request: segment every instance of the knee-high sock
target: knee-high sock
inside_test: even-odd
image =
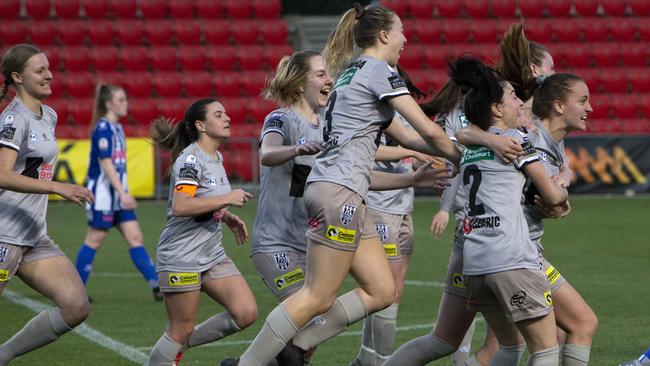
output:
[[[563,347],[562,366],[584,366],[588,365],[590,357],[590,353],[591,347],[582,345],[570,344],[565,344]]]
[[[271,361],[294,336],[298,331],[293,321],[286,312],[283,305],[281,304],[270,312],[262,328],[252,343],[246,350],[239,360],[238,366],[264,366]]]
[[[149,356],[147,366],[172,366],[178,353],[184,346],[178,343],[177,343],[164,333],[159,339],[156,343]]]
[[[559,365],[559,348],[556,344],[556,346],[536,352],[531,355],[527,365],[530,366],[555,366]]]
[[[467,331],[458,349],[452,356],[452,361],[454,366],[464,366],[466,361],[469,359],[471,352],[471,344],[475,329],[475,320],[474,320]]]
[[[85,285],[92,270],[92,266],[96,252],[96,250],[85,243],[81,245],[77,254],[75,266],[83,282]]]
[[[406,365],[413,366],[423,366],[430,362],[452,354],[457,349],[431,333],[417,338],[416,338],[404,344],[395,351],[382,366],[402,366]]]
[[[242,330],[237,325],[231,315],[227,312],[223,312],[213,316],[196,326],[187,343],[187,347],[194,347],[203,344],[215,341],[222,338]]]
[[[520,345],[510,346],[506,346],[500,345],[498,350],[493,357],[489,365],[502,366],[500,365],[506,366],[510,365],[517,366],[525,350],[526,344],[522,344]]]
[[[294,337],[293,344],[304,350],[308,350],[333,337],[342,332],[349,325],[363,318],[367,315],[365,305],[357,292],[353,290],[338,297],[329,311],[313,320]]]
[[[132,261],[136,267],[141,273],[151,288],[155,288],[158,287],[157,274],[156,276],[155,266],[145,249],[144,246],[137,246],[129,249],[130,256]]]
[[[393,304],[390,306],[371,315],[374,346],[376,357],[375,365],[382,365],[391,354],[393,350],[393,345],[395,334],[397,314],[399,305],[397,304]]]
[[[65,323],[58,308],[50,308],[43,311],[27,322],[23,328],[10,339],[0,346],[0,365],[4,366],[10,361],[16,357],[55,341],[59,336],[73,329]]]
[[[364,320],[362,332],[361,344],[358,353],[357,358],[360,362],[362,366],[374,366],[375,362],[375,352],[373,339],[372,320],[372,315],[368,315]]]

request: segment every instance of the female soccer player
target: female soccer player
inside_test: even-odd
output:
[[[46,55],[36,47],[25,43],[10,48],[4,56],[0,67],[4,80],[0,93],[0,100],[5,97],[10,86],[14,87],[17,94],[0,115],[2,130],[0,137],[0,218],[4,224],[0,237],[0,294],[4,290],[9,280],[17,274],[25,283],[54,302],[56,306],[43,311],[29,321],[19,332],[0,346],[0,365],[5,365],[18,356],[50,343],[85,320],[89,311],[88,299],[83,285],[73,265],[47,234],[46,217],[48,194],[57,194],[80,205],[93,202],[94,198],[90,191],[80,186],[52,181],[58,150],[54,133],[57,120],[56,111],[42,103],[52,93],[50,85],[53,78]]]
[[[91,272],[94,258],[106,238],[111,227],[116,226],[128,244],[131,259],[152,289],[155,301],[162,301],[162,295],[159,290],[155,267],[143,244],[142,232],[135,216],[136,200],[129,194],[127,183],[126,140],[119,118],[126,116],[128,104],[125,92],[119,87],[100,83],[96,88],[91,129],[91,144],[87,184],[87,188],[93,192],[96,198],[95,203],[87,206],[88,225],[86,237],[77,254],[76,267],[85,285]]]
[[[232,190],[223,166],[223,156],[217,149],[230,135],[230,120],[223,105],[214,99],[201,99],[189,106],[182,121],[173,126],[170,120],[162,118],[155,120],[152,125],[152,138],[158,146],[172,151],[172,165],[167,222],[159,240],[157,254],[158,281],[163,295],[169,323],[167,329],[151,351],[148,365],[170,365],[182,356],[181,352],[186,348],[214,341],[244,329],[253,323],[257,316],[257,307],[250,288],[234,264],[226,254],[222,242],[222,222],[234,232],[237,244],[243,244],[249,237],[244,221],[228,211],[228,206],[241,207],[253,196],[240,189]],[[227,310],[214,316],[195,327],[201,290]]]
[[[253,343],[240,358],[238,365],[264,365],[272,359],[299,330],[316,315],[326,312],[327,322],[319,327],[318,340],[338,334],[349,324],[390,305],[394,301],[395,288],[389,265],[364,201],[369,186],[377,139],[382,128],[390,135],[390,125],[396,110],[410,122],[426,143],[412,146],[398,140],[403,146],[426,153],[441,155],[457,163],[459,154],[442,130],[430,122],[410,95],[401,78],[394,69],[405,41],[400,19],[396,14],[379,5],[371,5],[364,8],[357,4],[345,13],[325,48],[326,62],[330,70],[339,70],[344,63],[349,65],[339,78],[328,100],[325,115],[325,150],[319,155],[307,181],[305,199],[308,214],[314,224],[308,229],[307,272],[304,286],[270,313],[262,329]],[[336,293],[349,271],[362,286],[337,298]],[[304,349],[309,349],[311,334],[302,331],[302,340],[294,339],[294,343]],[[361,50],[361,56],[349,63],[355,43]],[[233,360],[226,360],[222,364],[238,364]]]

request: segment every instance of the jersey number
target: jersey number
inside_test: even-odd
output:
[[[475,165],[470,165],[465,168],[463,176],[463,184],[467,186],[470,182],[470,178],[472,178],[469,195],[469,209],[468,216],[475,216],[485,214],[484,204],[476,204],[476,198],[477,192],[481,183],[482,176],[479,168]]]

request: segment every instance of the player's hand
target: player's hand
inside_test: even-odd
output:
[[[489,147],[503,160],[507,163],[511,162],[515,159],[523,154],[523,149],[519,143],[514,139],[509,137],[503,136],[494,135],[491,143]]]
[[[221,221],[226,224],[233,233],[237,244],[242,245],[246,243],[248,239],[248,232],[245,224],[243,220],[236,215],[226,211],[225,215],[222,217]]]
[[[65,183],[55,182],[54,192],[64,198],[71,201],[76,203],[82,207],[87,203],[92,204],[94,201],[94,196],[87,188],[72,184]]]
[[[571,211],[571,207],[569,201],[567,200],[560,204],[555,206],[548,204],[540,195],[535,195],[534,200],[536,209],[546,218],[563,218],[567,216]]]
[[[125,192],[124,194],[120,195],[119,200],[120,198],[120,207],[125,210],[135,210],[137,207],[137,202],[134,198],[133,196],[128,193]]]
[[[439,239],[446,228],[448,224],[449,218],[449,213],[445,211],[440,210],[433,216],[430,228],[430,233],[435,236],[436,239]]]
[[[564,188],[568,188],[570,184],[570,182],[568,182],[560,175],[556,175],[551,177],[552,181],[559,186],[560,186]]]
[[[427,163],[422,165],[414,174],[414,187],[427,188],[431,188],[438,193],[450,186],[452,177],[450,168],[432,168],[432,162],[428,161]]]
[[[297,145],[294,148],[296,155],[296,156],[309,155],[313,155],[318,153],[323,150],[324,146],[321,142],[312,141],[308,141],[303,144]]]
[[[249,199],[254,198],[252,194],[241,189],[235,189],[228,193],[228,198],[229,205],[231,205],[237,207],[242,207]]]

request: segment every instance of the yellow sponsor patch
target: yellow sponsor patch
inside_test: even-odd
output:
[[[452,277],[452,286],[465,289],[466,287],[465,283],[464,282],[464,278],[462,274],[458,273],[454,273]]]
[[[545,271],[546,276],[548,280],[551,285],[554,284],[561,275],[552,265]]]
[[[342,228],[337,226],[329,225],[326,231],[325,238],[328,239],[345,244],[354,244],[356,234],[356,230]]]
[[[282,290],[296,283],[300,282],[304,280],[304,275],[301,268],[297,268],[294,270],[286,273],[274,279],[274,282],[278,290]]]
[[[388,257],[395,257],[398,255],[397,246],[396,244],[385,244],[383,246],[385,252]]]
[[[546,301],[549,306],[553,305],[552,297],[550,289],[549,291],[544,292],[544,296]]]
[[[168,281],[170,286],[174,286],[193,285],[199,283],[199,277],[198,273],[169,273]]]
[[[7,282],[9,279],[9,270],[0,269],[0,282]]]

